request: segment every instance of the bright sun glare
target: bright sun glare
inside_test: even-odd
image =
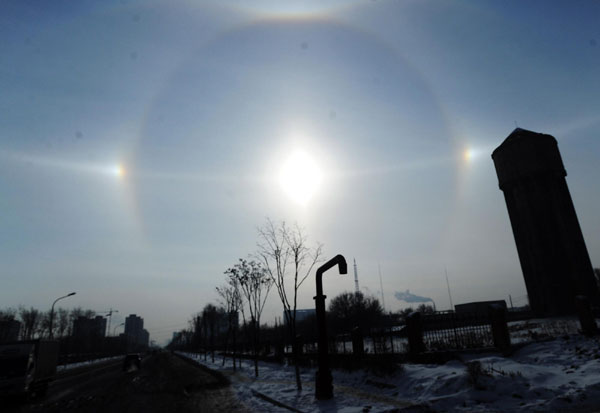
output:
[[[115,176],[120,178],[124,176],[125,175],[125,171],[122,165],[118,164],[120,165],[116,165],[112,168],[112,172]]]
[[[310,200],[318,189],[322,178],[321,171],[314,159],[305,152],[297,150],[286,160],[279,174],[279,181],[282,188],[288,197],[300,205],[305,206]]]

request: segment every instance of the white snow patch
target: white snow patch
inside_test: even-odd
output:
[[[214,363],[200,354],[180,353],[212,369],[219,370],[231,378],[233,391],[252,409],[258,411],[287,411],[254,396],[252,390],[257,391],[303,412],[378,412],[401,411],[412,406],[408,411],[465,412],[514,412],[575,410],[586,411],[600,406],[600,342],[598,338],[589,338],[579,335],[567,335],[547,342],[528,344],[507,358],[495,353],[462,355],[461,360],[453,360],[441,365],[406,364],[395,373],[388,376],[378,376],[364,370],[352,371],[333,369],[334,399],[327,401],[317,401],[314,397],[314,380],[316,368],[301,368],[303,391],[297,392],[293,366],[259,362],[259,377],[255,379],[253,361],[247,360],[242,361],[242,369],[233,372],[230,358],[222,368],[222,357],[216,358]],[[475,385],[467,371],[467,364],[478,361],[480,367]]]
[[[107,357],[96,359],[80,362],[66,364],[58,365],[57,367],[57,371],[62,371],[69,370],[75,368],[84,366],[88,366],[112,360],[121,359],[125,356],[121,355],[119,356],[115,356]]]

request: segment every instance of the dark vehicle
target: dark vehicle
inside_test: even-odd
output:
[[[139,354],[135,353],[133,354],[127,354],[125,357],[123,364],[123,371],[130,371],[133,369],[140,369],[141,367],[141,357]]]
[[[46,393],[49,382],[54,379],[58,358],[59,345],[58,341],[36,340],[20,341],[0,344],[0,396],[16,395],[27,395],[42,396]]]

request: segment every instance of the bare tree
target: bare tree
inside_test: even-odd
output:
[[[253,347],[255,370],[255,376],[258,377],[258,361],[261,315],[269,292],[273,284],[272,279],[262,266],[261,264],[254,261],[247,261],[239,258],[239,262],[225,272],[229,277],[235,279],[239,286],[249,311],[253,341]]]
[[[15,309],[11,308],[6,308],[0,311],[0,342],[5,341],[10,337],[12,337],[12,334],[14,327],[12,324],[15,320],[17,313]]]
[[[51,337],[50,330],[50,325],[51,311],[49,310],[45,312],[41,311],[39,315],[39,320],[38,324],[39,336],[42,338],[47,337]],[[53,326],[54,331],[56,326]]]
[[[191,330],[191,346],[189,350],[196,352],[202,347],[203,337],[203,327],[202,329],[203,324],[202,313],[199,312],[193,315],[192,319],[188,321],[189,327],[190,332]]]
[[[64,336],[67,331],[69,323],[69,313],[67,309],[59,308],[55,316],[57,322],[55,324],[56,328],[55,329],[56,336],[60,338]]]
[[[299,367],[299,344],[297,336],[296,317],[298,291],[322,255],[322,244],[317,243],[313,248],[309,246],[305,232],[296,224],[291,228],[283,221],[277,225],[267,218],[265,225],[259,229],[258,256],[264,265],[276,288],[284,309],[285,320],[293,345],[293,352],[297,389],[302,390]]]
[[[216,328],[217,330],[218,314],[218,310],[216,306],[212,304],[206,304],[202,312],[203,325],[205,332],[205,337],[208,337],[209,341],[209,345],[211,353],[212,361],[214,364],[215,343],[214,345],[215,333]],[[205,360],[206,358],[206,352],[205,354]]]
[[[17,311],[13,308],[8,307],[2,310],[0,310],[0,321],[10,321],[15,320],[17,313]]]
[[[23,329],[21,333],[22,339],[27,340],[33,339],[38,331],[38,327],[40,322],[40,314],[39,310],[32,308],[28,309],[24,307],[19,307],[19,316],[23,325]]]
[[[243,304],[243,301],[238,280],[234,277],[230,276],[229,275],[224,286],[216,288],[217,292],[222,299],[222,304],[226,310],[228,326],[225,343],[225,349],[227,349],[230,336],[232,339],[232,351],[233,369],[236,370],[237,331],[239,323],[239,311]],[[225,363],[225,355],[223,358],[223,366]]]

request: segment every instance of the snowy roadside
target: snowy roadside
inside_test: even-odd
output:
[[[223,368],[221,356],[211,363],[210,355],[205,362],[202,354],[186,353],[182,354],[210,368],[218,370],[230,377],[234,391],[248,406],[257,411],[286,411],[252,395],[254,390],[303,412],[345,412],[434,411],[490,412],[563,411],[589,411],[600,409],[600,342],[598,338],[589,338],[579,335],[566,335],[550,341],[528,344],[507,358],[494,353],[478,354],[462,354],[462,360],[453,360],[441,365],[405,364],[390,376],[379,376],[364,370],[350,372],[338,369],[332,371],[334,382],[334,400],[317,402],[314,398],[314,369],[301,368],[303,391],[296,392],[293,367],[263,362],[259,362],[259,378],[254,378],[253,363],[247,359],[242,362],[242,369],[234,373],[229,358]]]
[[[346,413],[363,412],[384,412],[392,410],[398,411],[412,405],[398,397],[375,393],[369,388],[357,385],[357,381],[362,382],[370,378],[362,372],[347,373],[337,370],[332,371],[334,383],[334,399],[327,401],[319,401],[314,398],[314,378],[316,369],[308,368],[301,368],[301,377],[303,388],[302,392],[297,392],[293,366],[281,365],[275,363],[259,362],[259,378],[254,378],[254,363],[250,360],[243,360],[241,369],[233,373],[231,360],[227,358],[225,367],[222,366],[222,357],[215,357],[215,363],[211,362],[210,355],[204,362],[204,355],[193,353],[177,352],[211,369],[217,370],[224,374],[231,380],[233,389],[239,398],[254,411],[289,411],[255,396],[256,392],[278,401],[301,412],[342,412]]]
[[[118,359],[123,359],[124,355],[115,356],[107,357],[96,359],[80,362],[66,364],[58,365],[57,368],[57,372],[60,372],[84,366],[88,366],[100,363]]]

